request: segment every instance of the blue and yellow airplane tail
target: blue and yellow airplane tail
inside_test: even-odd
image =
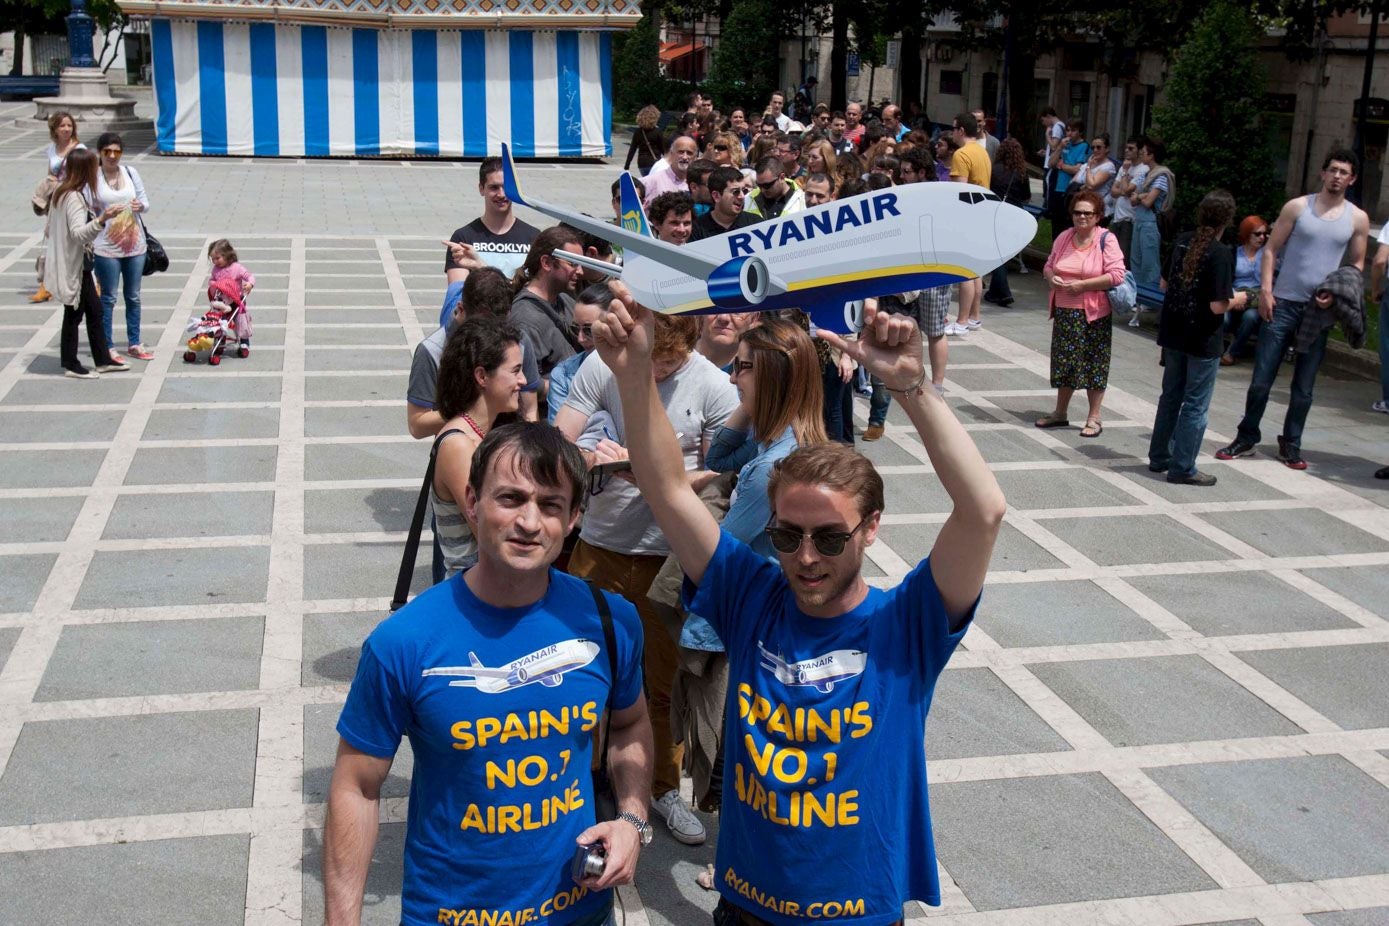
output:
[[[630,172],[624,172],[619,179],[621,224],[623,228],[647,238],[655,238],[650,228],[642,202]]]

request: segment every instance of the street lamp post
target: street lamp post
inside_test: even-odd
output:
[[[87,13],[85,0],[71,0],[71,12],[66,18],[69,49],[69,67],[89,68],[98,66],[93,54],[94,23],[92,17]]]

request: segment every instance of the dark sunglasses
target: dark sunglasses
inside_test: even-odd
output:
[[[713,144],[713,150],[718,151],[725,151],[729,150],[729,146],[722,144]]]
[[[1268,237],[1270,233],[1268,230],[1260,230],[1252,233],[1253,236],[1260,237]]]
[[[740,375],[744,371],[752,370],[754,367],[754,363],[750,361],[745,361],[735,357],[731,364],[731,371],[734,376]]]
[[[583,325],[571,324],[568,326],[571,334],[577,338],[582,337],[592,339],[592,324]]]
[[[850,532],[827,530],[818,530],[808,535],[799,529],[768,525],[764,530],[774,548],[781,554],[792,555],[798,552],[804,540],[809,537],[818,553],[826,557],[834,557],[841,554],[850,538],[859,531],[868,519],[867,515]]]
[[[122,153],[123,153],[121,148],[109,147],[100,150],[102,155],[117,158],[121,157]]]
[[[775,186],[778,180],[773,180],[765,182],[759,181],[758,180],[757,185],[761,190],[767,190]]]
[[[1088,210],[1072,210],[1070,214],[1074,217],[1092,217],[1098,214],[1094,211]]]

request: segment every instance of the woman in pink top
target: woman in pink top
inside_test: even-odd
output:
[[[1104,213],[1103,198],[1089,189],[1076,195],[1069,203],[1074,226],[1057,237],[1043,271],[1050,288],[1049,314],[1053,321],[1050,382],[1058,390],[1055,411],[1035,421],[1038,428],[1069,427],[1067,407],[1076,389],[1086,389],[1089,407],[1081,437],[1097,437],[1102,433],[1101,408],[1109,371],[1111,352],[1111,308],[1106,293],[1123,280],[1126,267],[1117,238],[1100,229],[1098,222]]]

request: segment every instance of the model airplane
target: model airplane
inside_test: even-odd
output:
[[[817,327],[843,334],[858,327],[854,303],[867,298],[937,287],[977,278],[1019,253],[1035,237],[1036,221],[1030,214],[980,187],[950,181],[909,184],[837,200],[739,230],[678,247],[653,238],[629,174],[622,175],[621,227],[578,212],[523,197],[508,146],[503,144],[504,191],[510,199],[619,246],[625,254],[622,266],[557,250],[554,256],[622,278],[639,304],[659,312],[678,315],[762,311],[795,308],[805,311]]]
[[[531,684],[538,683],[546,687],[558,687],[566,673],[587,665],[595,658],[600,649],[597,644],[586,639],[573,639],[549,646],[514,661],[504,667],[485,667],[474,653],[469,652],[470,665],[438,667],[423,670],[423,676],[467,676],[448,683],[455,687],[472,687],[489,694],[500,693]]]
[[[758,648],[762,661],[762,667],[770,671],[785,686],[809,686],[825,693],[831,692],[836,683],[861,675],[866,666],[866,652],[857,650],[836,650],[814,658],[793,663],[789,663],[780,656],[768,651],[759,640]]]

